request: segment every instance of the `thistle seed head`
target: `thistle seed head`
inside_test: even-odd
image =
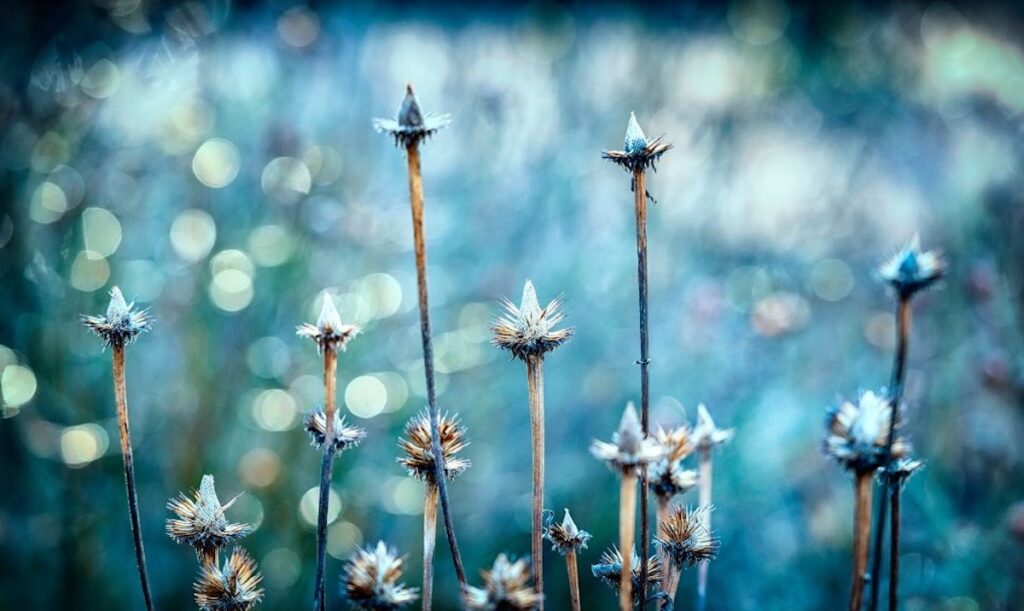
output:
[[[648,469],[648,483],[651,490],[660,498],[667,500],[684,493],[697,485],[699,478],[696,470],[684,469],[679,461],[670,461],[663,458]]]
[[[527,280],[524,286],[520,307],[516,307],[512,302],[506,299],[501,302],[506,312],[492,324],[493,344],[510,352],[513,357],[525,361],[532,356],[542,356],[566,342],[573,334],[574,330],[570,328],[556,330],[552,328],[563,320],[564,315],[559,309],[561,305],[561,298],[553,299],[544,309],[540,307],[532,281]]]
[[[901,487],[904,486],[909,478],[924,466],[924,461],[908,457],[904,457],[893,461],[890,465],[882,467],[879,472],[881,478],[885,481]]]
[[[608,463],[610,467],[617,469],[624,473],[636,473],[640,466],[651,464],[663,458],[665,452],[663,447],[656,439],[644,436],[643,430],[634,405],[629,401],[622,417],[618,431],[613,434],[611,443],[595,440],[592,444],[590,449],[593,456]]]
[[[635,114],[631,113],[627,128],[623,150],[610,150],[602,152],[603,158],[619,165],[630,172],[649,169],[656,170],[656,163],[663,154],[672,148],[672,144],[663,142],[661,137],[649,141],[637,122]]]
[[[579,529],[573,520],[567,507],[563,519],[560,523],[549,523],[545,529],[544,536],[552,545],[552,549],[564,556],[571,552],[576,552],[586,548],[588,542],[592,536],[586,531]]]
[[[827,419],[827,432],[825,440],[825,451],[847,469],[858,471],[874,471],[883,465],[886,446],[891,428],[892,407],[890,401],[868,390],[862,393],[857,404],[846,401],[829,411]],[[899,434],[898,430],[902,425],[901,413],[897,413],[896,431],[893,430],[892,459],[896,460],[906,457],[910,450],[909,444]]]
[[[348,342],[360,332],[359,326],[343,324],[332,297],[325,289],[322,294],[322,304],[320,313],[315,324],[305,323],[296,327],[296,334],[302,337],[306,337],[316,342],[319,352],[322,353],[326,350],[342,351],[346,349]]]
[[[706,529],[707,514],[713,509],[709,506],[703,506],[695,510],[680,506],[670,509],[669,517],[659,524],[659,535],[654,541],[674,566],[681,568],[691,567],[700,562],[713,559],[717,553],[721,542]]]
[[[511,562],[505,554],[500,554],[494,562],[492,568],[481,572],[484,582],[483,587],[467,586],[464,596],[465,605],[468,609],[488,611],[530,611],[537,609],[542,599],[542,595],[536,592],[530,584],[530,570],[528,562],[522,559]]]
[[[450,116],[446,114],[429,114],[422,111],[417,97],[413,90],[411,84],[407,84],[406,93],[398,112],[396,119],[375,118],[372,123],[378,133],[386,133],[394,138],[396,146],[400,145],[407,148],[418,145],[422,140],[431,136],[439,130],[450,124]]]
[[[666,460],[673,463],[683,460],[693,452],[695,448],[693,442],[693,434],[689,426],[684,424],[678,427],[670,429],[659,428],[655,434],[655,439],[663,446],[666,456]]]
[[[693,442],[697,447],[704,449],[711,449],[718,445],[730,440],[734,435],[734,429],[719,429],[715,424],[709,412],[704,404],[699,404],[697,409],[698,413],[696,426],[694,427],[692,436]]]
[[[901,299],[908,299],[916,293],[932,285],[941,278],[946,269],[946,265],[940,254],[936,251],[924,251],[920,249],[919,238],[915,235],[908,245],[880,266],[878,273],[879,277],[893,288]]]
[[[623,557],[620,551],[614,547],[603,552],[597,564],[592,565],[592,574],[614,590],[618,595],[623,567]],[[661,559],[656,555],[651,555],[648,560],[648,570],[646,586],[646,591],[650,593],[658,591],[663,575],[664,568]],[[630,569],[632,584],[633,605],[638,604],[640,592],[642,586],[641,577],[642,568],[640,559],[634,548],[631,552]]]
[[[404,559],[398,555],[397,551],[380,540],[374,548],[358,548],[346,563],[343,579],[343,588],[346,595],[355,608],[376,611],[391,611],[396,610],[418,599],[418,588],[411,588],[399,583],[402,575]]]
[[[199,490],[193,492],[191,498],[184,493],[180,493],[178,497],[169,500],[167,508],[179,517],[166,520],[166,532],[177,544],[185,543],[193,547],[198,557],[203,558],[249,534],[253,528],[247,524],[229,523],[224,511],[231,506],[239,496],[222,506],[216,493],[213,475],[203,475]]]
[[[338,410],[334,411],[334,437],[333,441],[336,451],[340,453],[348,449],[356,447],[362,442],[366,435],[366,431],[360,427],[348,426],[343,416],[340,415]],[[322,406],[318,406],[306,416],[304,424],[305,428],[310,435],[312,445],[322,449],[326,436],[326,426],[327,422],[326,415]]]
[[[396,460],[406,468],[411,476],[425,482],[435,483],[435,463],[432,448],[431,422],[429,413],[425,410],[412,417],[405,427],[405,438],[399,438],[398,444],[404,455]],[[466,430],[460,423],[457,416],[450,417],[446,414],[439,417],[439,434],[445,478],[449,480],[459,475],[470,466],[470,460],[455,456],[469,443],[465,440]]]
[[[140,333],[148,332],[153,324],[147,309],[135,309],[134,302],[127,303],[121,291],[116,285],[110,292],[110,301],[105,315],[97,316],[80,315],[82,323],[103,340],[105,347],[122,347],[133,342]]]
[[[262,578],[255,562],[247,552],[236,546],[222,568],[213,565],[202,567],[198,580],[194,585],[194,595],[197,607],[209,611],[249,611],[262,599],[264,591],[258,587]]]

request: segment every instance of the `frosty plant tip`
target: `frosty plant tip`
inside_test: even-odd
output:
[[[918,292],[933,285],[945,274],[946,265],[939,251],[921,251],[919,238],[915,235],[909,243],[896,254],[881,265],[878,270],[879,277],[896,291],[897,295],[902,299],[908,299]]]
[[[664,153],[672,148],[672,144],[663,141],[662,136],[649,141],[637,121],[635,114],[631,111],[622,150],[606,150],[601,154],[604,158],[631,172],[636,172],[649,169],[656,170],[656,163]]]
[[[195,602],[200,609],[212,611],[249,611],[263,598],[264,590],[259,587],[262,577],[254,561],[246,551],[236,547],[222,567],[212,565],[204,566],[194,587]]]
[[[406,87],[406,93],[395,119],[377,118],[373,120],[373,126],[378,132],[387,134],[393,137],[396,144],[407,148],[418,145],[420,141],[431,136],[439,130],[449,125],[451,121],[449,114],[431,114],[423,112],[418,99],[410,82]]]
[[[404,561],[397,551],[380,540],[374,547],[358,548],[346,563],[342,585],[345,594],[353,608],[371,611],[395,611],[415,601],[418,597],[418,589],[407,587],[400,582],[403,572]]]
[[[252,531],[251,527],[247,524],[232,523],[227,520],[225,512],[241,495],[241,493],[223,506],[216,493],[213,475],[204,475],[199,488],[189,496],[183,493],[168,502],[167,508],[178,517],[167,520],[166,531],[169,537],[177,543],[189,545],[195,550],[197,557],[206,563],[216,565],[216,555],[218,550],[237,541]]]
[[[590,533],[578,528],[571,516],[568,508],[566,508],[561,522],[550,521],[543,536],[552,544],[553,549],[565,557],[569,582],[571,604],[573,611],[580,611],[581,606],[578,576],[578,563],[577,554],[580,550],[585,549],[591,537]]]
[[[482,587],[468,586],[463,597],[466,609],[484,611],[534,611],[539,608],[542,597],[530,584],[530,571],[528,562],[522,559],[511,560],[504,554],[500,554],[495,560],[490,570],[480,571],[484,581]]]

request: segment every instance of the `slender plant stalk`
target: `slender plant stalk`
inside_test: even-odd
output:
[[[873,481],[873,470],[861,470],[856,473],[855,480],[855,502],[852,586],[849,611],[861,611],[868,559],[868,547],[870,542]]]
[[[637,484],[637,477],[631,470],[623,474],[621,479],[620,502],[619,545],[622,558],[619,593],[620,605],[620,611],[632,611],[632,569],[631,564],[635,535]]]
[[[886,467],[891,467],[892,459],[892,449],[902,396],[905,377],[906,357],[908,348],[911,319],[910,300],[908,296],[900,295],[897,302],[897,343],[890,383],[890,403],[891,407],[890,422],[883,462]],[[870,607],[871,611],[876,611],[879,599],[882,549],[890,498],[894,499],[897,493],[893,488],[897,478],[885,477],[882,487],[875,531],[874,550],[871,570]],[[898,579],[898,567],[890,566],[890,582]],[[898,584],[890,584],[890,593],[898,592]],[[898,604],[898,600],[892,600],[889,605]],[[896,543],[897,532],[891,540]]]
[[[333,348],[328,347],[323,350],[325,401],[324,411],[326,419],[320,482],[317,525],[317,556],[315,580],[315,606],[321,611],[327,611],[325,578],[327,523],[335,448],[334,438],[335,434],[335,409],[337,354]]]
[[[641,422],[645,438],[649,433],[649,373],[648,304],[647,235],[647,213],[646,178],[644,169],[638,169],[633,172],[633,185],[636,221],[639,300],[640,356],[639,364],[641,373]],[[641,553],[641,584],[647,584],[649,554],[649,512],[648,508],[649,492],[647,484],[647,467],[645,463],[640,469]],[[639,607],[644,610],[646,604],[646,586],[639,592]]]
[[[543,547],[542,543],[544,480],[545,466],[544,458],[545,452],[543,378],[543,358],[534,354],[527,359],[527,370],[531,423],[532,451],[532,525],[531,538],[532,570],[535,589],[538,593],[543,594]],[[543,611],[543,597],[537,609]]]
[[[710,443],[699,446],[699,476],[698,493],[700,506],[710,506],[712,502],[713,476],[712,445]],[[709,566],[708,561],[703,561],[698,566],[696,606],[696,611],[705,611],[707,602],[707,589]],[[711,511],[702,511],[703,526],[709,533],[711,529]]]
[[[434,565],[434,553],[435,549],[438,501],[437,487],[432,482],[428,481],[426,486],[424,504],[423,541],[423,571],[422,594],[422,611],[430,611],[432,603],[432,597]]]
[[[120,442],[123,461],[130,517],[136,560],[145,606],[148,611],[153,611],[154,607],[149,582],[142,536],[134,472],[134,462],[128,415],[125,370],[124,346],[120,344],[112,344],[113,360],[113,374],[117,416],[119,427]]]
[[[669,598],[674,602],[676,589],[669,587],[673,580],[673,575],[675,568],[665,553],[659,550],[659,557],[664,568],[661,589],[668,594]],[[657,496],[657,506],[656,521],[653,529],[655,533],[659,532],[660,524],[664,523],[668,518],[670,499],[664,496]],[[664,602],[662,606],[668,606]]]
[[[420,321],[429,414],[431,423],[431,446],[434,459],[436,484],[447,537],[457,578],[460,586],[460,592],[465,591],[467,584],[461,557],[453,524],[444,471],[444,461],[440,443],[439,422],[439,411],[436,400],[432,343],[430,326],[424,227],[424,208],[422,179],[418,144],[412,143],[406,147],[411,208],[418,287]]]
[[[570,551],[566,555],[566,560],[572,611],[580,611],[581,607],[578,574],[578,565],[577,556],[575,551]]]
[[[898,611],[899,605],[898,600],[900,553],[900,526],[902,489],[898,485],[892,490],[891,507],[891,521],[890,560],[889,601],[889,611]]]

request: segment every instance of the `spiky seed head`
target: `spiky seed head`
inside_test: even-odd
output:
[[[319,352],[322,353],[326,350],[341,351],[345,350],[349,341],[361,332],[359,326],[343,324],[341,318],[330,294],[325,290],[322,294],[322,305],[316,324],[305,323],[296,327],[296,334],[302,337],[306,337],[316,342]]]
[[[425,410],[412,417],[405,427],[405,438],[399,438],[398,444],[404,455],[396,460],[409,471],[410,475],[422,481],[434,483],[436,479],[435,464],[432,446],[431,422],[429,413]],[[470,466],[470,460],[455,455],[469,444],[465,439],[467,430],[461,424],[457,416],[450,417],[446,413],[439,418],[439,434],[445,478],[450,480],[459,475]]]
[[[552,549],[564,556],[571,552],[578,552],[586,547],[592,536],[586,531],[579,529],[573,520],[567,507],[564,513],[563,520],[559,523],[552,522],[547,525],[544,532],[544,536],[552,545]]]
[[[873,471],[883,466],[886,446],[891,428],[892,408],[890,401],[871,391],[862,393],[857,404],[847,401],[829,410],[826,423],[825,451],[847,469],[860,472]],[[897,413],[896,428],[893,432],[892,459],[897,460],[909,455],[910,446],[899,434],[898,430],[902,425],[902,415]]]
[[[528,562],[522,559],[512,561],[504,554],[500,554],[494,562],[490,570],[480,571],[484,582],[483,587],[468,586],[464,594],[465,606],[469,609],[491,611],[531,611],[538,608],[543,597],[530,585],[530,570]]]
[[[714,559],[721,543],[707,528],[707,514],[713,509],[709,506],[703,506],[695,510],[677,505],[671,509],[667,518],[659,524],[659,532],[655,542],[669,560],[678,568],[691,567],[700,562]]]
[[[915,235],[909,243],[895,255],[881,265],[878,270],[879,277],[893,288],[901,299],[908,299],[916,293],[932,285],[942,277],[946,269],[946,265],[940,253],[936,251],[922,251],[920,247],[919,238]]]
[[[240,539],[251,532],[252,528],[249,524],[228,522],[225,512],[235,501],[238,497],[222,505],[216,493],[213,475],[203,475],[199,490],[193,491],[191,498],[184,493],[168,501],[167,508],[178,517],[166,520],[166,532],[171,539],[180,544],[184,543],[192,546],[199,558],[210,556],[216,551]]]
[[[262,578],[255,562],[247,552],[236,546],[222,568],[212,565],[203,567],[194,586],[194,596],[198,608],[210,611],[249,611],[262,599],[264,592],[259,586]]]
[[[908,457],[904,457],[893,461],[887,466],[883,466],[879,471],[880,477],[885,481],[898,486],[904,486],[909,478],[924,466],[924,461]]]
[[[338,410],[334,410],[334,436],[333,441],[336,452],[340,453],[348,449],[356,447],[362,442],[366,435],[366,431],[359,427],[347,425],[344,416],[340,415]],[[305,428],[310,435],[312,445],[322,449],[326,436],[327,417],[322,406],[316,406],[306,417],[304,423]]]
[[[418,588],[407,587],[400,582],[403,570],[404,558],[398,555],[397,551],[380,540],[374,548],[357,548],[345,565],[343,580],[343,590],[354,607],[360,609],[378,611],[389,611],[396,610],[418,599]]]
[[[669,462],[677,462],[683,460],[693,452],[695,448],[693,441],[693,434],[689,426],[683,424],[675,428],[665,429],[659,426],[655,434],[655,438],[662,445],[665,450],[666,458]]]
[[[516,307],[512,302],[506,299],[502,301],[505,312],[492,324],[493,344],[510,352],[513,357],[524,361],[533,356],[541,357],[548,352],[560,346],[571,338],[574,332],[573,328],[557,329],[553,328],[564,319],[564,315],[560,310],[561,298],[554,299],[544,308],[540,307],[534,286],[528,279],[524,286],[520,306]]]
[[[415,146],[441,129],[449,125],[451,121],[449,115],[424,113],[411,84],[407,84],[405,96],[400,106],[396,119],[375,118],[372,123],[378,133],[386,133],[394,138],[396,144],[405,147]]]
[[[105,347],[122,347],[133,342],[139,334],[150,330],[153,322],[146,309],[135,309],[134,302],[127,303],[121,291],[116,285],[110,292],[110,300],[105,315],[97,316],[81,315],[80,318],[84,325],[103,340]]]
[[[734,429],[721,429],[717,427],[708,410],[704,404],[699,404],[697,409],[698,413],[696,426],[694,427],[692,436],[693,442],[696,446],[702,449],[710,449],[730,440],[734,435]]]
[[[620,550],[614,547],[603,552],[597,564],[592,565],[592,574],[614,590],[618,595],[623,568],[623,557]],[[661,559],[656,555],[651,555],[648,560],[648,570],[646,588],[648,593],[657,591],[663,576],[664,569]],[[632,549],[630,568],[632,587],[633,605],[638,604],[642,584],[641,577],[642,569],[640,559],[634,548]]]
[[[679,461],[671,461],[662,459],[652,465],[648,471],[648,484],[651,490],[661,499],[668,500],[677,495],[683,494],[698,484],[699,478],[697,471],[690,469],[684,469]]]
[[[656,170],[656,163],[663,154],[673,147],[670,143],[663,142],[661,137],[652,140],[648,140],[636,119],[635,114],[631,112],[627,128],[623,150],[608,150],[602,152],[602,157],[618,165],[631,172],[649,169]]]
[[[592,444],[590,449],[593,456],[608,463],[610,467],[619,470],[623,473],[637,473],[641,466],[653,463],[663,458],[665,453],[663,446],[654,438],[644,436],[640,421],[633,403],[629,401],[624,412],[617,432],[613,434],[611,443],[595,440]]]

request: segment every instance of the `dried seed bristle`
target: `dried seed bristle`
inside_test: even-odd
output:
[[[380,540],[373,548],[358,548],[346,563],[343,579],[343,590],[354,607],[361,609],[377,611],[390,611],[398,609],[418,599],[418,588],[411,588],[399,583],[402,575],[404,559],[392,548]]]
[[[198,557],[203,558],[249,534],[252,530],[250,525],[242,523],[231,523],[226,519],[225,510],[231,506],[238,497],[221,506],[214,487],[214,478],[210,475],[203,475],[199,490],[193,491],[191,499],[182,492],[178,497],[168,500],[167,508],[179,517],[166,520],[166,533],[178,544],[184,543],[193,547]]]
[[[431,422],[429,413],[425,410],[412,417],[405,427],[405,437],[398,440],[399,447],[405,454],[396,460],[409,471],[410,475],[422,481],[433,482],[436,476],[434,456],[432,450]],[[439,418],[439,437],[444,464],[443,466],[446,479],[452,479],[470,467],[470,460],[455,456],[469,443],[465,440],[466,430],[459,421],[457,416],[450,417],[446,413]]]
[[[542,595],[536,592],[530,583],[530,567],[527,561],[522,559],[510,561],[505,554],[500,554],[494,562],[490,570],[480,571],[484,581],[483,587],[467,586],[464,596],[465,606],[470,609],[492,611],[530,611],[537,609],[542,599]]]
[[[202,609],[210,611],[249,611],[262,599],[264,592],[259,586],[262,577],[254,561],[245,550],[236,547],[222,568],[214,566],[203,567],[194,588],[195,603]]]

